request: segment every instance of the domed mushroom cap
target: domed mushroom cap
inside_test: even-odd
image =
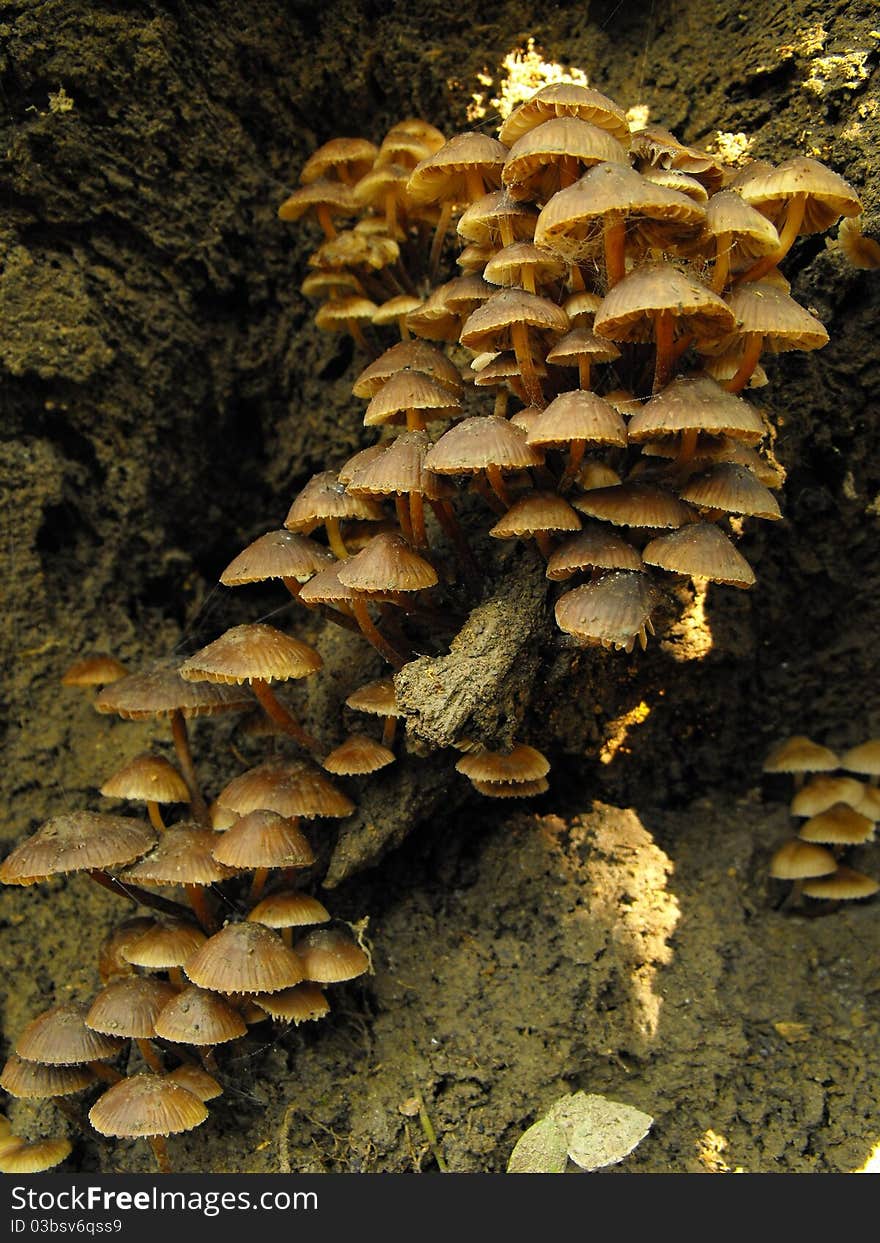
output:
[[[317,1020],[326,1016],[330,1011],[330,1006],[320,988],[313,984],[303,983],[292,988],[269,994],[264,993],[256,995],[251,999],[277,1021],[298,1023]]]
[[[242,815],[261,809],[273,811],[284,817],[327,818],[344,818],[354,811],[355,804],[345,795],[315,766],[304,761],[265,762],[232,779],[217,796],[217,803]]]
[[[376,426],[396,421],[397,417],[404,418],[407,410],[417,411],[427,420],[450,417],[460,412],[461,404],[451,389],[423,373],[409,369],[392,375],[371,398],[364,417],[364,426]]]
[[[261,924],[247,922],[228,925],[208,939],[184,965],[184,972],[193,983],[204,989],[224,993],[274,992],[300,983],[305,977],[301,959],[286,946],[278,934]]]
[[[474,244],[494,250],[501,244],[503,226],[509,230],[515,241],[532,241],[537,214],[528,204],[514,200],[505,190],[491,191],[474,202],[465,210],[459,219],[457,229],[459,236]]]
[[[549,284],[556,278],[565,274],[566,266],[563,260],[549,251],[530,242],[520,241],[511,244],[494,253],[485,266],[483,273],[483,279],[491,285],[508,286],[521,286],[523,282],[523,274],[528,271],[534,272],[536,283]]]
[[[252,697],[232,687],[203,682],[195,683],[184,680],[180,675],[176,666],[160,663],[149,670],[126,677],[101,691],[95,701],[96,710],[103,713],[114,713],[125,719],[167,718],[178,712],[186,718],[191,718],[253,707]]]
[[[471,784],[476,791],[485,797],[502,798],[519,798],[536,796],[547,791],[549,784],[546,778],[540,778],[532,781],[522,782],[494,782],[472,779]]]
[[[256,681],[272,682],[305,677],[322,669],[323,661],[319,653],[308,645],[264,623],[251,623],[233,627],[184,662],[181,667],[181,676],[188,680],[237,684]]]
[[[108,1035],[139,1039],[150,1039],[156,1034],[155,1021],[160,1011],[177,993],[168,982],[147,977],[131,977],[110,983],[96,995],[85,1017],[86,1026],[95,1031]]]
[[[198,1097],[166,1076],[153,1074],[138,1074],[124,1079],[110,1087],[89,1110],[89,1122],[99,1134],[121,1138],[163,1136],[188,1131],[201,1124],[208,1116],[208,1110]]]
[[[727,435],[746,444],[757,444],[764,436],[764,424],[756,409],[743,398],[725,391],[714,379],[705,376],[676,379],[645,403],[632,417],[626,429],[630,442],[641,443],[696,430],[712,435]]]
[[[368,140],[358,137],[339,137],[330,140],[322,145],[308,157],[301,170],[299,179],[302,184],[308,184],[325,177],[331,177],[335,172],[345,180],[356,180],[370,169],[378,154],[378,147]]]
[[[627,428],[620,414],[604,399],[589,391],[577,390],[561,394],[549,403],[532,424],[527,436],[527,444],[538,448],[564,445],[576,441],[585,441],[591,444],[624,447],[627,442]]]
[[[155,1026],[156,1035],[160,1038],[184,1044],[199,1046],[210,1046],[236,1039],[246,1034],[247,1026],[239,1013],[218,995],[195,986],[190,986],[177,993],[173,991],[156,1017]]]
[[[716,238],[730,238],[728,244],[736,246],[737,258],[742,261],[752,261],[779,249],[779,235],[773,223],[735,191],[723,190],[711,196],[706,207],[706,229]]]
[[[367,775],[377,771],[395,762],[396,758],[394,752],[369,736],[361,734],[352,734],[323,760],[323,766],[327,771],[344,776]]]
[[[483,750],[464,755],[455,765],[456,771],[471,779],[489,783],[516,783],[536,781],[546,776],[550,769],[549,761],[539,750],[524,743],[517,743],[509,753]]]
[[[796,156],[774,168],[770,167],[747,180],[738,190],[743,198],[771,220],[777,221],[786,205],[798,194],[806,197],[804,218],[799,230],[800,234],[823,232],[837,222],[841,216],[852,217],[861,213],[862,205],[851,185],[843,178],[816,160],[805,156]]]
[[[217,839],[214,834],[213,857],[221,863],[235,869],[280,868],[305,868],[315,862],[315,856],[309,843],[293,819],[280,816],[276,811],[256,810],[242,816]]]
[[[169,885],[199,886],[213,884],[231,877],[236,871],[217,862],[213,854],[216,838],[214,832],[191,825],[171,827],[163,833],[156,847],[147,855],[125,871],[124,879],[160,886]]]
[[[142,752],[126,763],[104,782],[99,791],[105,797],[161,803],[188,802],[190,798],[189,790],[178,770],[164,757]]]
[[[580,529],[580,520],[576,512],[564,498],[555,493],[543,492],[532,492],[517,500],[489,531],[491,537],[505,539],[527,537],[543,532],[575,531]]]
[[[705,205],[710,198],[704,185],[696,179],[688,174],[676,169],[664,169],[653,166],[643,166],[640,171],[641,176],[653,184],[682,193],[700,204]]]
[[[608,131],[578,117],[562,116],[551,118],[528,130],[511,146],[502,170],[502,183],[512,198],[519,200],[545,201],[560,188],[560,170],[574,165],[576,175],[599,163],[627,164],[627,150]]]
[[[420,372],[430,377],[457,395],[464,391],[460,374],[455,364],[436,347],[425,341],[416,339],[397,343],[388,349],[364,369],[357,378],[352,388],[353,395],[363,398],[371,398],[392,376],[407,370]]]
[[[873,836],[874,822],[845,803],[839,801],[826,810],[807,819],[800,827],[797,835],[804,841],[840,846],[861,844]]]
[[[0,1172],[7,1174],[25,1174],[41,1172],[54,1168],[67,1158],[72,1150],[72,1142],[64,1138],[50,1138],[29,1143],[21,1141],[14,1147],[6,1148],[0,1155]]]
[[[415,553],[401,534],[387,533],[375,536],[364,549],[341,566],[337,575],[340,583],[354,591],[366,594],[379,594],[395,592],[417,592],[438,584],[438,575],[429,561]]]
[[[763,767],[763,772],[776,773],[827,772],[835,770],[840,766],[839,758],[831,749],[814,742],[807,736],[797,735],[789,738],[773,747],[765,759]]]
[[[642,558],[646,564],[656,566],[672,573],[686,575],[694,579],[709,581],[742,588],[752,587],[755,581],[754,572],[726,535],[715,525],[704,523],[697,523],[663,534],[650,541],[642,551]]]
[[[284,523],[285,529],[297,531],[309,529],[328,519],[354,519],[379,520],[384,516],[381,506],[366,498],[351,496],[339,481],[335,471],[325,471],[313,476],[293,501]]]
[[[0,866],[0,883],[29,885],[52,875],[117,868],[134,861],[151,849],[157,841],[157,834],[148,824],[133,819],[86,811],[81,811],[53,817],[28,838],[13,849]]]
[[[359,209],[351,188],[342,182],[324,177],[316,179],[292,192],[278,208],[278,218],[287,222],[297,221],[308,212],[326,207],[332,215],[353,216],[357,214]]]
[[[746,467],[730,463],[720,463],[702,474],[692,477],[678,493],[682,499],[702,509],[718,510],[739,515],[759,517],[768,520],[777,520],[782,518],[778,503],[770,491]]]
[[[640,553],[616,532],[598,524],[591,524],[588,528],[569,538],[556,549],[548,560],[546,576],[553,581],[563,581],[582,570],[595,569],[641,571],[645,568]]]
[[[383,450],[352,473],[348,486],[355,494],[402,495],[419,494],[431,500],[445,499],[453,492],[452,485],[424,468],[424,460],[432,444],[426,433],[421,431],[410,431],[397,436],[393,442],[379,447]]]
[[[820,348],[829,342],[828,334],[821,322],[774,283],[760,280],[738,284],[728,295],[726,301],[742,333],[757,333],[762,335],[762,349],[774,353],[795,350],[810,350]]]
[[[715,157],[699,148],[684,145],[668,129],[655,125],[647,125],[631,134],[631,155],[640,167],[657,167],[682,171],[699,180],[712,195],[720,189],[725,175],[723,167]]]
[[[571,498],[574,508],[591,517],[619,526],[650,529],[677,528],[694,520],[694,511],[667,490],[652,485],[635,482],[591,489],[584,494]]]
[[[292,531],[282,529],[268,532],[253,542],[233,559],[220,576],[219,583],[231,587],[275,579],[291,578],[300,583],[307,581],[334,559],[328,549],[307,537]]]
[[[97,653],[72,663],[61,677],[61,684],[67,686],[79,686],[108,685],[127,675],[129,670],[119,661],[108,653]]]
[[[222,1095],[223,1089],[217,1081],[199,1066],[185,1064],[180,1066],[166,1076],[169,1081],[182,1087],[196,1095],[203,1103]]]
[[[62,1066],[111,1059],[123,1048],[124,1040],[93,1031],[84,1022],[89,1006],[79,1003],[65,1003],[53,1007],[39,1015],[27,1025],[15,1043],[14,1052],[25,1060],[52,1066]]]
[[[860,811],[860,804],[864,798],[866,788],[862,783],[851,777],[820,773],[809,780],[793,797],[790,804],[790,812],[792,816],[814,816],[826,811],[836,803],[844,803]]]
[[[338,578],[338,572],[345,563],[341,561],[330,564],[311,579],[303,586],[300,592],[300,601],[310,607],[317,604],[328,604],[333,605],[350,602],[352,598],[351,589],[341,583]]]
[[[151,927],[121,951],[124,958],[135,966],[140,966],[150,970],[166,970],[181,966],[207,939],[206,935],[196,924],[171,917],[153,923]]]
[[[401,294],[393,297],[380,304],[373,316],[372,322],[376,325],[381,327],[399,324],[405,316],[414,311],[421,305],[421,300],[417,297],[405,294]]]
[[[425,468],[439,474],[472,474],[493,465],[505,470],[518,470],[542,464],[542,459],[538,450],[528,447],[525,432],[497,415],[467,417],[441,436],[425,458]]]
[[[796,881],[833,874],[836,870],[837,864],[833,854],[823,847],[794,838],[785,843],[775,851],[770,861],[769,872],[770,876],[777,879]]]
[[[606,339],[597,337],[585,323],[581,322],[568,331],[546,354],[546,361],[552,365],[561,366],[576,366],[580,360],[587,360],[593,363],[613,361],[620,357],[620,352],[614,344]]]
[[[360,294],[336,295],[322,304],[315,313],[315,324],[324,331],[348,331],[352,324],[359,322],[373,322],[378,307],[376,303]]]
[[[404,715],[398,704],[393,679],[387,678],[370,682],[351,693],[344,703],[353,710],[373,715],[398,718]]]
[[[44,1065],[38,1062],[27,1061],[13,1053],[6,1062],[0,1075],[0,1086],[11,1096],[17,1099],[43,1099],[74,1094],[91,1086],[96,1080],[95,1072],[87,1065]]]
[[[852,747],[844,752],[840,760],[840,766],[850,772],[855,772],[872,777],[880,776],[880,739],[871,739]]]
[[[804,882],[802,893],[812,898],[831,900],[857,900],[873,896],[880,888],[880,884],[873,878],[844,865],[838,865],[836,872],[830,876]]]
[[[605,130],[627,148],[630,142],[630,131],[625,112],[616,102],[592,88],[576,83],[559,82],[546,85],[538,90],[511,112],[499,129],[499,141],[510,146],[530,130],[554,117],[577,117]]]
[[[436,203],[443,200],[470,202],[479,197],[491,186],[497,188],[500,184],[501,172],[509,149],[500,142],[476,131],[465,131],[452,137],[438,150],[418,163],[413,170],[407,184],[407,197],[413,205]]]
[[[461,344],[474,349],[502,349],[512,347],[511,327],[515,325],[523,325],[545,332],[562,334],[569,329],[569,320],[564,310],[548,298],[521,289],[503,288],[492,295],[469,315],[462,328],[460,338]]]
[[[325,906],[317,899],[309,895],[297,892],[282,892],[270,895],[259,902],[248,914],[246,918],[250,921],[261,923],[271,928],[282,928],[324,923],[328,921],[331,917]]]
[[[651,613],[656,603],[656,592],[641,573],[613,572],[594,582],[576,588],[560,597],[555,606],[555,618],[561,630],[587,643],[595,642],[630,651],[637,637],[644,633],[650,622]]]
[[[716,338],[732,331],[736,324],[735,313],[721,298],[707,287],[670,264],[657,263],[640,265],[617,283],[605,297],[596,314],[593,327],[596,334],[617,341],[641,341],[653,338],[653,319],[659,312],[672,312],[676,331],[691,333],[698,337]]]
[[[370,970],[370,962],[367,955],[350,936],[336,929],[317,929],[308,933],[296,943],[295,949],[303,964],[306,979],[314,983],[329,984],[352,979]]]

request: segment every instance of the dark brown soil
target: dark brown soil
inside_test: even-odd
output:
[[[839,749],[880,733],[878,676],[878,273],[853,269],[824,238],[806,237],[787,260],[794,295],[825,322],[832,340],[821,352],[771,357],[762,400],[776,429],[774,452],[786,470],[782,522],[748,530],[742,545],[759,578],[752,592],[710,589],[702,631],[687,626],[689,597],[671,598],[667,627],[643,654],[573,653],[557,643],[538,564],[525,552],[502,558],[450,656],[445,642],[403,673],[400,690],[419,703],[400,764],[364,788],[352,821],[322,829],[320,874],[335,915],[365,927],[375,973],[337,990],[330,1019],[281,1035],[256,1033],[220,1062],[225,1091],[202,1130],[170,1143],[175,1168],[194,1171],[393,1171],[437,1169],[421,1126],[399,1106],[420,1093],[451,1171],[501,1171],[519,1134],[560,1095],[581,1088],[636,1105],[656,1118],[650,1135],[618,1171],[846,1172],[862,1166],[878,1139],[880,988],[876,899],[816,917],[777,908],[783,895],[766,877],[768,855],[787,833],[787,786],[759,779],[770,743],[803,732]],[[532,34],[548,58],[583,67],[597,87],[693,142],[740,130],[754,139],[751,154],[777,160],[808,150],[846,176],[864,199],[864,233],[878,236],[878,40],[872,3],[685,3],[494,6],[490,21],[472,4],[409,3],[95,4],[32,0],[0,10],[2,124],[0,500],[4,555],[1,621],[4,840],[9,846],[53,813],[100,804],[96,788],[115,766],[166,731],[96,715],[86,694],[58,689],[62,670],[88,650],[108,649],[133,666],[169,651],[189,653],[230,625],[285,607],[275,591],[217,589],[219,571],[251,538],[280,523],[300,484],[371,440],[349,386],[365,360],[340,338],[319,332],[298,289],[315,233],[279,224],[275,212],[310,150],[337,134],[358,132],[377,141],[394,120],[420,113],[450,133],[462,128],[475,77]],[[55,1002],[94,993],[99,940],[122,913],[119,902],[82,879],[1,891],[4,1053],[30,1017]],[[499,744],[524,736],[551,757],[551,790],[524,809],[469,798],[446,745],[460,732]],[[340,740],[342,699],[383,667],[354,636],[295,623],[326,657],[326,673],[292,695],[324,742]],[[211,793],[266,744],[204,721],[194,731],[201,770]],[[148,1170],[148,1148],[78,1135],[67,1169]],[[8,1103],[18,1132],[45,1135],[66,1126],[51,1106]],[[876,874],[876,845],[858,861]]]

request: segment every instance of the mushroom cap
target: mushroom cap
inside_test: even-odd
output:
[[[524,743],[517,743],[509,753],[486,750],[474,751],[461,757],[455,765],[456,771],[471,779],[487,783],[514,783],[533,782],[545,777],[551,768],[549,762],[539,750]]]
[[[99,1134],[121,1138],[163,1136],[188,1131],[201,1124],[208,1117],[208,1111],[204,1104],[196,1095],[164,1075],[150,1074],[138,1074],[126,1078],[111,1086],[89,1110],[89,1122]]]
[[[576,83],[557,82],[544,85],[510,113],[499,129],[499,141],[510,146],[531,129],[554,117],[572,116],[577,117],[605,130],[625,146],[630,146],[630,131],[624,110],[614,101],[593,88]]]
[[[435,203],[445,200],[470,202],[473,197],[467,190],[467,172],[476,172],[485,182],[496,188],[500,185],[501,173],[508,151],[507,147],[497,140],[476,131],[465,131],[452,137],[441,148],[418,163],[412,171],[407,186],[407,198],[414,205]]]
[[[612,342],[596,336],[583,320],[561,337],[546,355],[546,361],[552,365],[565,366],[576,366],[579,361],[584,359],[593,363],[613,361],[620,357],[620,352]]]
[[[805,820],[798,832],[798,836],[805,841],[830,845],[858,845],[873,837],[874,821],[863,815],[845,803],[837,802],[827,809]]]
[[[452,427],[439,438],[425,458],[425,468],[438,474],[473,474],[492,466],[503,470],[514,471],[542,464],[540,452],[528,446],[524,431],[499,416],[471,416]]]
[[[13,849],[0,866],[0,883],[29,885],[51,875],[117,868],[134,861],[151,849],[157,841],[157,835],[150,825],[138,820],[88,811],[79,811],[54,817],[45,823],[32,835]]]
[[[809,880],[804,883],[802,892],[808,897],[830,900],[856,900],[872,896],[880,890],[880,884],[873,878],[841,864],[833,875],[813,880]]]
[[[95,1072],[87,1065],[45,1065],[38,1062],[30,1062],[15,1054],[11,1054],[4,1066],[0,1079],[0,1086],[13,1098],[35,1100],[74,1094],[91,1086],[96,1080]]]
[[[570,326],[566,312],[551,299],[516,288],[503,288],[493,294],[470,314],[461,329],[460,340],[461,344],[474,349],[500,349],[513,347],[511,332],[512,326],[521,325],[545,332],[563,334]]]
[[[219,580],[221,584],[232,587],[275,579],[291,578],[300,583],[306,582],[334,559],[328,549],[305,536],[286,529],[269,531],[258,538],[234,558],[222,573]]]
[[[314,316],[314,322],[320,328],[327,331],[348,331],[352,321],[373,322],[378,308],[377,304],[362,294],[349,294],[332,297],[319,307]]]
[[[370,969],[370,961],[363,949],[348,935],[337,929],[316,929],[305,934],[295,945],[295,950],[302,961],[306,980],[320,984],[329,984],[349,980],[365,973]]]
[[[246,918],[251,921],[261,923],[271,928],[282,928],[324,923],[328,921],[331,917],[325,906],[316,898],[300,892],[278,892],[264,898],[249,912]]]
[[[289,222],[298,220],[309,211],[324,207],[329,208],[332,215],[354,216],[358,213],[359,207],[349,186],[337,180],[321,177],[293,191],[278,208],[278,218]]]
[[[591,523],[587,528],[563,542],[552,554],[548,561],[546,576],[553,581],[564,581],[581,570],[591,569],[642,571],[644,567],[640,553],[616,532],[601,524]]]
[[[54,1006],[34,1018],[24,1029],[15,1043],[14,1052],[25,1060],[52,1066],[64,1066],[111,1059],[123,1048],[124,1040],[94,1031],[86,1025],[87,1004],[71,1002]]]
[[[359,374],[352,388],[353,395],[363,398],[371,397],[393,376],[401,371],[412,370],[426,374],[455,394],[459,394],[464,390],[458,367],[437,348],[424,340],[414,339],[400,342],[385,351]]]
[[[744,199],[774,222],[779,220],[785,207],[795,195],[806,195],[806,202],[803,221],[798,234],[822,232],[834,225],[842,216],[850,217],[858,215],[862,209],[861,202],[852,187],[843,177],[811,157],[797,155],[775,167],[769,167],[746,181],[738,190]]]
[[[395,762],[396,758],[394,752],[369,736],[361,734],[352,734],[323,760],[323,767],[328,771],[342,776],[367,775],[377,771]]]
[[[763,350],[774,353],[795,350],[811,350],[823,347],[829,340],[827,331],[817,318],[791,298],[789,294],[774,283],[760,280],[738,284],[727,296],[726,303],[735,316],[740,333],[761,333]]]
[[[622,417],[606,400],[589,391],[575,390],[561,394],[550,402],[534,421],[527,435],[527,442],[530,446],[540,448],[565,445],[574,442],[584,441],[593,445],[624,447],[627,442],[627,429]]]
[[[825,772],[833,771],[840,766],[839,758],[831,749],[814,742],[807,736],[795,735],[774,746],[768,754],[763,765],[763,772],[776,773]]]
[[[251,999],[277,1021],[298,1023],[324,1018],[330,1011],[330,1006],[320,988],[311,983],[303,983],[292,988],[269,994],[263,993],[256,995]]]
[[[794,881],[829,875],[835,872],[837,865],[834,855],[823,847],[794,838],[786,842],[776,850],[770,861],[769,873],[772,878]]]
[[[404,419],[407,410],[419,411],[427,420],[452,417],[461,411],[461,403],[449,387],[416,370],[408,369],[393,374],[371,398],[364,415],[364,426],[376,426]]]
[[[339,469],[337,478],[347,489],[352,478],[363,468],[382,456],[387,451],[390,441],[380,441],[357,452],[347,459]]]
[[[677,169],[665,169],[654,166],[643,166],[639,173],[648,181],[664,188],[680,192],[700,204],[705,205],[709,199],[709,195],[704,185],[692,176]]]
[[[329,470],[314,475],[298,494],[290,508],[284,523],[285,529],[297,531],[309,529],[329,519],[355,519],[378,520],[384,516],[381,506],[368,499],[351,496],[338,480],[336,472]]]
[[[488,532],[492,537],[504,539],[527,537],[543,532],[578,531],[582,525],[576,512],[564,498],[555,493],[545,492],[530,492],[516,501]]]
[[[403,432],[391,442],[378,446],[382,451],[353,472],[347,486],[353,493],[371,495],[409,495],[415,493],[433,501],[448,498],[453,490],[452,485],[424,468],[424,461],[432,443],[424,431]]]
[[[357,593],[368,594],[380,594],[392,592],[417,592],[438,584],[438,575],[429,561],[415,553],[402,535],[393,532],[377,535],[359,552],[340,567],[337,575],[340,583]]]
[[[188,680],[238,684],[255,681],[272,682],[305,677],[322,669],[323,661],[319,653],[308,645],[264,623],[248,623],[231,628],[214,641],[186,660],[181,666],[181,676]]]
[[[303,964],[297,954],[288,948],[277,933],[259,923],[245,922],[228,925],[208,939],[183,966],[184,973],[195,984],[204,989],[224,993],[276,992],[299,983],[305,978]]]
[[[272,810],[285,817],[328,818],[343,818],[354,812],[354,803],[335,786],[316,766],[305,760],[267,761],[233,778],[217,796],[217,803],[242,815],[258,809]]]
[[[707,287],[671,264],[649,263],[637,267],[616,284],[605,297],[595,317],[594,330],[597,335],[617,341],[639,341],[653,339],[654,316],[667,310],[673,314],[675,330],[679,333],[691,333],[698,337],[718,338],[732,331],[736,323],[734,311],[722,298]]]
[[[181,966],[207,939],[206,934],[196,925],[185,920],[168,917],[152,922],[152,926],[140,936],[122,949],[121,954],[129,963],[151,970],[166,970]]]
[[[880,776],[880,739],[870,739],[850,748],[843,753],[840,760],[840,767],[850,772],[855,772],[869,776]]]
[[[201,829],[192,824],[174,826],[166,830],[153,850],[124,872],[123,879],[160,886],[169,885],[198,886],[214,884],[235,875],[234,870],[218,863],[213,854],[216,838],[211,829]]]
[[[528,241],[519,241],[511,244],[494,253],[485,266],[483,277],[488,284],[504,286],[518,286],[522,284],[523,273],[530,270],[534,272],[538,281],[549,282],[565,274],[566,266],[563,260],[545,248],[539,247]]]
[[[86,1026],[103,1034],[138,1039],[149,1039],[156,1035],[155,1023],[157,1014],[176,994],[175,989],[165,981],[142,976],[134,976],[114,981],[104,987],[93,1000],[85,1018]]]
[[[325,270],[321,269],[308,273],[300,285],[300,291],[307,297],[314,299],[323,300],[334,296],[339,293],[348,293],[352,292],[363,293],[363,287],[357,276],[350,272],[342,270]]]
[[[632,417],[626,429],[630,442],[641,443],[696,430],[712,435],[726,435],[748,444],[757,444],[765,434],[764,424],[757,410],[743,398],[724,390],[720,384],[707,375],[676,379],[646,402]]]
[[[403,317],[416,310],[421,304],[421,298],[406,294],[401,294],[393,297],[380,304],[373,316],[373,323],[379,326],[386,326],[399,323]]]
[[[585,642],[607,644],[630,651],[635,640],[649,624],[652,611],[656,602],[656,593],[643,573],[616,571],[605,575],[595,582],[578,587],[561,596],[555,605],[555,618],[561,630]]]
[[[461,214],[457,226],[459,236],[472,243],[495,250],[502,242],[502,222],[506,223],[512,231],[515,241],[532,241],[538,213],[529,205],[515,200],[504,190],[490,192],[474,202]]]
[[[649,125],[631,133],[632,156],[642,167],[646,166],[683,171],[699,180],[711,195],[720,189],[725,175],[723,167],[716,158],[699,148],[684,145],[669,131],[657,125]]]
[[[673,573],[745,589],[755,584],[754,572],[726,535],[717,526],[707,523],[696,523],[663,534],[651,540],[642,551],[643,562]]]
[[[354,178],[360,177],[370,169],[378,154],[378,147],[368,140],[360,137],[337,137],[326,142],[310,155],[302,167],[299,179],[302,184],[308,184],[313,182],[343,168]]]
[[[338,578],[338,572],[342,567],[343,561],[334,561],[303,585],[299,597],[301,602],[310,607],[316,604],[326,604],[335,605],[349,602],[352,598],[351,589],[343,585]]]
[[[223,1089],[217,1081],[199,1066],[183,1064],[167,1075],[168,1080],[186,1089],[191,1092],[204,1102],[208,1101],[222,1095]]]
[[[315,853],[294,819],[283,817],[274,811],[260,809],[244,814],[217,839],[214,834],[213,856],[219,862],[235,869],[246,870],[261,868],[306,868],[315,862]]]
[[[357,689],[346,698],[345,704],[353,710],[373,715],[398,718],[404,715],[398,704],[393,679],[387,678],[373,681]]]
[[[61,684],[67,686],[108,685],[129,674],[127,668],[113,656],[107,653],[96,653],[79,660],[70,665],[61,678]]]
[[[678,493],[682,499],[699,508],[716,509],[735,514],[773,520],[781,519],[781,514],[778,503],[770,491],[746,467],[732,463],[719,463],[704,473],[692,477]]]
[[[0,1172],[8,1174],[25,1174],[42,1172],[55,1167],[67,1158],[72,1150],[71,1140],[59,1137],[40,1140],[29,1143],[22,1141],[13,1148],[9,1148],[0,1153]]]
[[[583,494],[572,498],[572,505],[582,513],[618,526],[652,529],[678,528],[694,520],[694,511],[667,490],[653,485],[636,482],[593,488]]]
[[[608,131],[590,122],[574,116],[556,116],[540,123],[523,134],[511,146],[502,170],[502,183],[513,199],[545,202],[560,189],[560,171],[574,160],[579,172],[600,163],[614,163],[626,165],[628,159],[625,147]]]
[[[192,718],[229,711],[237,711],[253,707],[251,696],[232,687],[204,682],[195,683],[184,680],[180,675],[177,666],[163,661],[144,672],[129,675],[101,691],[95,701],[96,710],[103,713],[114,713],[125,719],[167,718],[179,712],[184,718]]]
[[[155,1032],[158,1037],[179,1043],[200,1046],[210,1046],[236,1039],[246,1034],[247,1025],[236,1010],[217,994],[192,985],[185,988],[178,993],[174,989],[155,1019]]]
[[[809,817],[826,811],[836,803],[844,803],[858,810],[860,804],[863,800],[866,787],[860,782],[851,777],[819,773],[804,784],[802,788],[795,793],[790,804],[790,815]]]
[[[722,190],[710,197],[706,210],[706,230],[717,238],[729,238],[727,244],[735,246],[738,261],[754,261],[763,256],[775,252],[779,247],[779,235],[773,223],[764,215],[745,200],[742,195],[730,190]]]
[[[532,781],[522,782],[492,782],[473,779],[471,783],[474,789],[483,796],[497,798],[512,798],[531,797],[544,793],[550,787],[546,778],[540,778]]]
[[[100,793],[106,797],[162,803],[188,802],[190,798],[188,787],[176,767],[163,757],[147,753],[141,753],[131,759],[106,780],[100,788]]]

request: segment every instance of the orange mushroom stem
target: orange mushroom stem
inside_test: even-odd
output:
[[[652,392],[657,393],[668,383],[675,359],[674,352],[674,320],[672,312],[668,310],[661,310],[654,316],[656,351],[655,368]]]
[[[545,403],[543,392],[532,354],[528,330],[527,326],[523,323],[512,323],[511,328],[511,339],[524,388],[529,404],[543,410]]]
[[[325,523],[329,546],[338,560],[346,560],[350,555],[342,536],[340,522],[339,518],[326,518]]]
[[[253,692],[271,720],[287,734],[295,739],[303,748],[315,754],[321,752],[321,744],[304,729],[277,697],[268,682],[260,679],[254,679],[251,684]]]
[[[201,827],[211,827],[206,804],[198,780],[189,741],[188,731],[185,718],[178,709],[170,713],[171,728],[176,757],[189,792],[193,817]]]
[[[605,255],[607,284],[609,291],[625,276],[625,253],[626,223],[624,214],[611,214],[606,219],[603,232]]]
[[[728,392],[739,393],[745,388],[754,372],[759,360],[763,343],[763,333],[747,333],[745,337],[745,346],[742,360],[735,374],[723,386]]]
[[[148,816],[152,825],[158,832],[162,833],[167,829],[158,803],[152,800],[147,800],[147,806]]]
[[[803,221],[807,200],[806,194],[801,193],[793,196],[788,205],[785,223],[779,235],[779,248],[765,256],[738,277],[738,282],[750,282],[758,280],[778,264],[790,250],[799,233]]]
[[[392,645],[381,633],[370,616],[365,598],[361,593],[352,592],[352,604],[354,615],[358,622],[363,635],[393,668],[399,669],[407,662],[407,658],[399,652]]]

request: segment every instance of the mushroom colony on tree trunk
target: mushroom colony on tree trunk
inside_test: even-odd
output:
[[[177,763],[145,753],[104,780],[102,795],[145,803],[147,819],[88,811],[56,816],[12,851],[0,868],[0,881],[23,886],[80,871],[144,909],[109,935],[98,962],[103,988],[88,1002],[57,1005],[33,1020],[16,1041],[0,1082],[14,1098],[51,1100],[82,1121],[70,1097],[99,1090],[87,1117],[99,1135],[147,1139],[162,1170],[171,1168],[165,1138],[200,1125],[221,1088],[224,1056],[256,1024],[282,1025],[320,1019],[331,1009],[324,992],[371,969],[367,950],[305,887],[315,881],[312,822],[350,816],[356,803],[332,778],[364,778],[392,764],[400,708],[393,678],[416,654],[444,652],[498,568],[487,541],[532,541],[543,560],[559,638],[576,647],[645,648],[670,587],[683,580],[751,589],[756,576],[736,545],[745,519],[777,520],[783,473],[763,446],[773,418],[750,397],[768,381],[760,360],[767,353],[821,348],[829,338],[817,317],[794,300],[779,265],[796,239],[860,214],[859,198],[840,176],[809,157],[732,168],[654,125],[631,132],[623,107],[587,86],[558,82],[541,89],[507,116],[497,133],[444,134],[423,119],[402,120],[377,145],[362,138],[334,138],[308,158],[278,217],[322,232],[301,288],[324,331],[350,334],[364,361],[352,389],[375,440],[351,458],[313,475],[269,530],[236,556],[220,577],[225,587],[278,580],[295,604],[361,636],[387,664],[386,677],[352,691],[345,703],[368,723],[332,750],[307,730],[277,685],[322,676],[322,657],[308,643],[267,623],[238,624],[189,657],[130,673],[107,656],[77,663],[64,678],[69,685],[101,685],[95,707],[126,719],[167,720]],[[186,722],[258,707],[274,747],[270,760],[236,775],[209,799],[201,789]],[[550,764],[524,740],[499,752],[462,736],[449,763],[483,796],[521,799],[547,790]],[[0,1167],[15,1154],[27,1145],[6,1133],[0,1139]],[[166,806],[187,810],[168,824]],[[70,1149],[48,1145],[57,1163]]]

